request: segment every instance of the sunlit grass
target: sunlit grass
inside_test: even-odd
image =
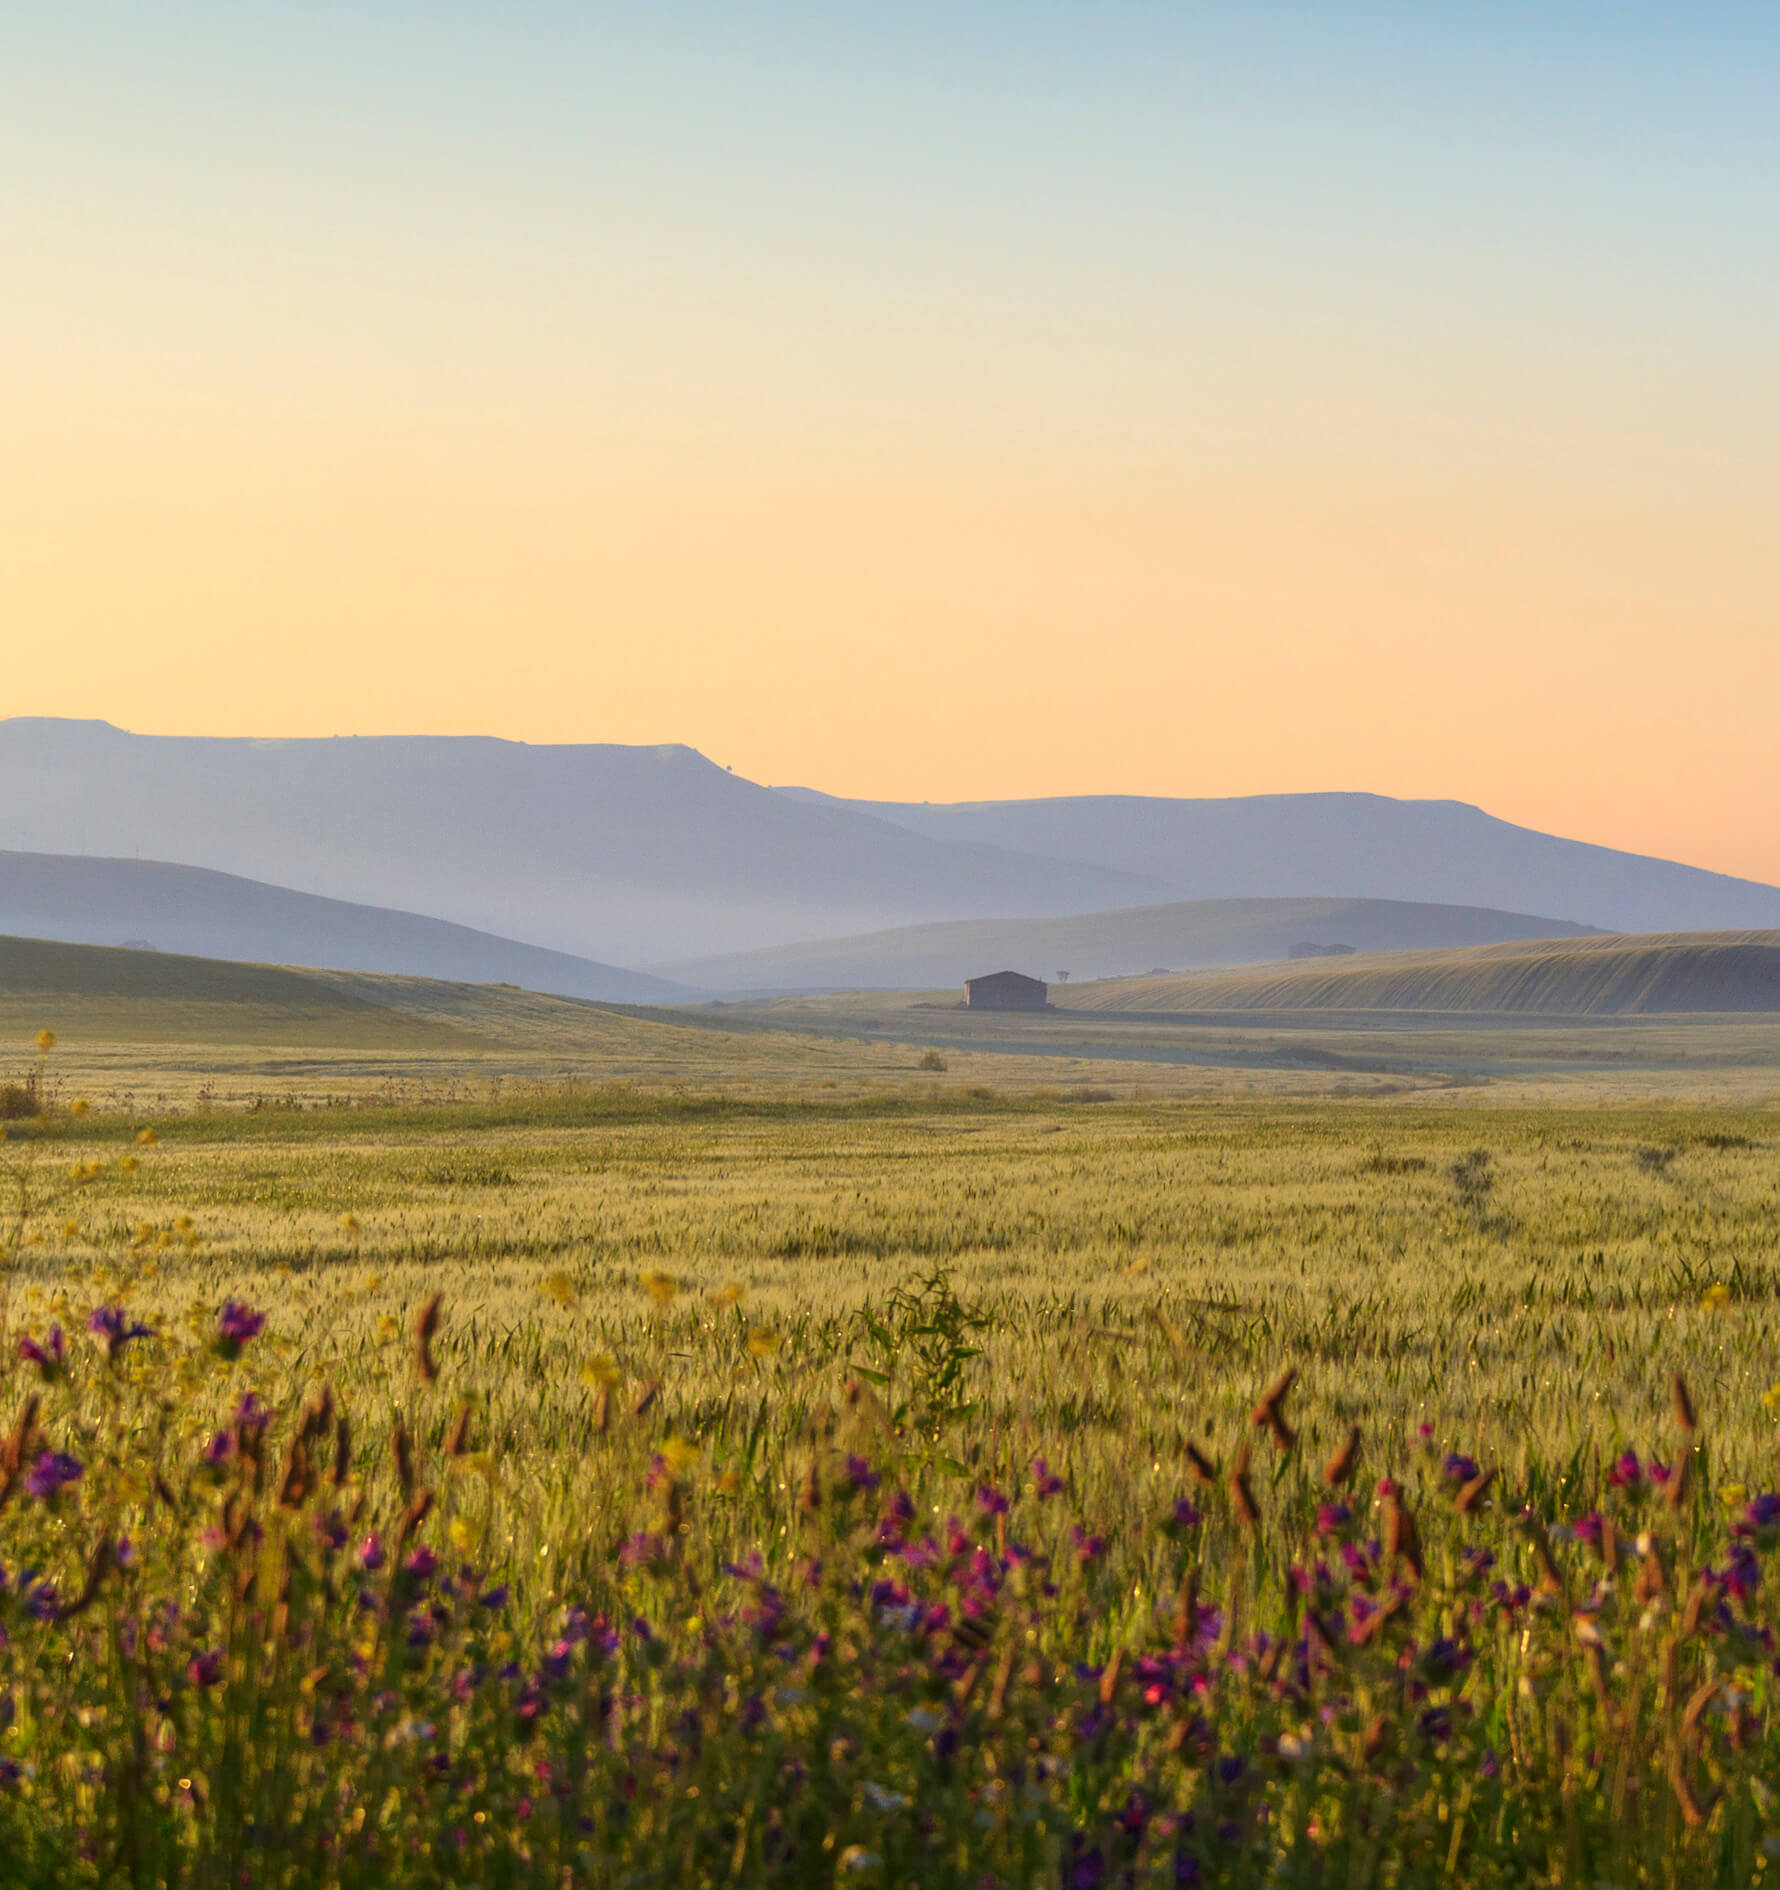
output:
[[[24,1195],[10,1303],[9,1496],[0,1513],[1,1883],[509,1884],[1748,1883],[1771,1866],[1772,1466],[1780,1432],[1780,1120],[1762,1111],[1067,1103],[1028,1096],[681,1096],[602,1090],[373,1111],[57,1118],[0,1149]],[[1358,1426],[1348,1482],[1323,1477]]]

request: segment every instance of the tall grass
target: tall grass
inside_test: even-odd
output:
[[[1772,1498],[1776,1175],[1771,1117],[1683,1111],[1478,1114],[1015,1103],[616,1108],[582,1096],[513,1116],[448,1110],[378,1123],[49,1121],[5,1151],[28,1161],[0,1452],[0,1884],[176,1885],[952,1884],[1750,1884],[1771,1867],[1777,1500]]]

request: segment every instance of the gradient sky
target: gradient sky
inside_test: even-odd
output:
[[[940,799],[1104,791],[1202,795],[1340,788],[1465,799],[1538,827],[1780,882],[1780,7],[1762,6],[780,5],[58,4],[0,19],[0,712],[100,716],[144,732],[485,732],[542,741],[688,742],[750,777],[870,796]]]

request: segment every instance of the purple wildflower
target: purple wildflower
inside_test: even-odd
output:
[[[1756,1495],[1747,1505],[1744,1512],[1744,1524],[1752,1530],[1769,1530],[1780,1524],[1780,1494],[1768,1492]]]
[[[619,1550],[619,1560],[623,1566],[631,1568],[659,1568],[667,1559],[667,1543],[661,1535],[648,1531],[637,1531],[625,1540]]]
[[[976,1490],[976,1502],[986,1515],[997,1516],[1005,1515],[1009,1508],[1009,1501],[1006,1495],[992,1486],[982,1485]]]
[[[1079,1563],[1084,1567],[1104,1555],[1107,1544],[1102,1536],[1088,1534],[1077,1524],[1071,1526],[1070,1539]]]
[[[1608,1478],[1611,1485],[1617,1488],[1637,1488],[1643,1480],[1643,1469],[1636,1452],[1628,1449],[1619,1456],[1609,1471]]]
[[[383,1546],[379,1536],[374,1533],[366,1537],[360,1547],[359,1556],[360,1568],[366,1572],[374,1572],[382,1566],[385,1558]]]
[[[1579,1518],[1571,1524],[1571,1532],[1575,1539],[1599,1551],[1603,1542],[1604,1520],[1598,1511],[1593,1511]]]
[[[39,1344],[28,1336],[21,1336],[19,1343],[20,1360],[35,1364],[46,1381],[58,1377],[65,1360],[65,1342],[60,1325],[52,1325],[43,1344]]]
[[[846,1461],[845,1478],[847,1488],[854,1492],[870,1492],[877,1488],[881,1480],[880,1473],[874,1470],[866,1458],[856,1454],[849,1454]]]
[[[243,1348],[263,1330],[266,1315],[254,1311],[244,1303],[231,1299],[225,1303],[219,1315],[215,1348],[222,1357],[231,1360],[239,1356]]]
[[[1164,1525],[1168,1533],[1172,1535],[1183,1533],[1197,1527],[1203,1518],[1189,1498],[1182,1497],[1177,1499]]]
[[[1053,1473],[1044,1458],[1035,1458],[1030,1466],[1037,1496],[1041,1499],[1048,1499],[1062,1494],[1064,1487],[1063,1479]]]
[[[61,1489],[79,1479],[83,1473],[83,1466],[74,1456],[58,1452],[43,1452],[25,1477],[25,1488],[31,1496],[47,1501],[53,1499]]]
[[[150,1336],[149,1327],[130,1321],[122,1306],[102,1306],[94,1310],[88,1319],[89,1331],[104,1342],[108,1359],[115,1358],[125,1345],[136,1339]]]
[[[194,1685],[207,1688],[218,1684],[223,1675],[223,1657],[220,1650],[207,1650],[194,1655],[188,1664],[187,1671],[188,1680]]]
[[[1474,1459],[1462,1453],[1450,1452],[1445,1456],[1442,1466],[1443,1475],[1449,1482],[1470,1483],[1479,1475],[1479,1467]]]

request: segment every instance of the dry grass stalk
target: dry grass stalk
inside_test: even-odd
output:
[[[1341,1488],[1349,1482],[1356,1468],[1361,1442],[1361,1430],[1357,1425],[1351,1427],[1347,1438],[1325,1464],[1322,1471],[1322,1483],[1329,1489]]]
[[[438,1373],[431,1346],[438,1329],[443,1298],[442,1294],[435,1292],[424,1305],[417,1317],[414,1330],[416,1369],[423,1382],[430,1384],[436,1381]]]

